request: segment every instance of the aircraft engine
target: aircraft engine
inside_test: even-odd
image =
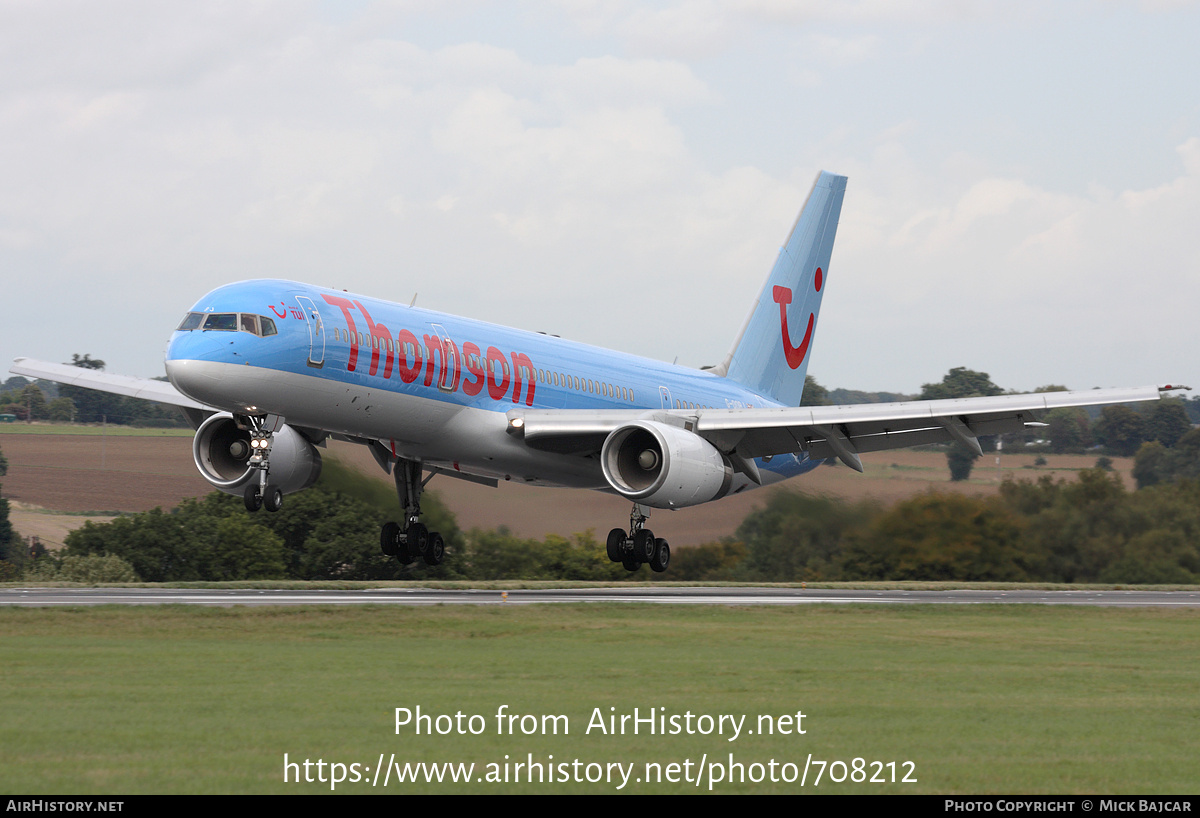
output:
[[[219,413],[208,418],[197,430],[193,443],[194,461],[202,476],[215,487],[226,493],[241,496],[249,482],[258,479],[258,472],[247,465],[251,452],[249,431],[239,428],[229,413]],[[278,486],[285,493],[292,493],[311,486],[321,474],[321,458],[319,452],[302,434],[285,425],[274,433],[270,456],[270,483]]]
[[[724,496],[729,490],[733,474],[731,466],[718,450],[702,437],[674,426],[654,421],[637,421],[610,432],[602,448],[601,460],[604,476],[613,489],[637,503],[660,508],[677,508],[695,505]]]

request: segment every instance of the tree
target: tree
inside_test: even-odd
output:
[[[1173,483],[1185,479],[1200,479],[1200,428],[1191,430],[1180,438],[1170,450],[1157,441],[1151,441],[1143,444],[1136,454],[1133,474],[1139,489],[1161,484]]]
[[[26,406],[28,413],[28,419],[42,418],[46,416],[47,403],[44,394],[37,384],[31,383],[26,386],[20,393],[19,402]]]
[[[60,559],[44,556],[35,558],[26,569],[24,579],[34,581],[50,581],[94,584],[101,583],[128,583],[141,582],[129,563],[114,555],[93,555],[64,556]]]
[[[210,562],[205,571],[207,578],[218,581],[281,578],[286,576],[285,555],[281,538],[253,522],[248,514],[230,515],[219,521],[216,527],[216,536],[210,554]]]
[[[979,456],[973,449],[957,441],[950,445],[952,446],[946,455],[952,481],[967,481],[974,465]]]
[[[739,578],[751,581],[802,581],[841,579],[840,553],[846,538],[878,513],[878,507],[868,500],[853,505],[830,498],[780,491],[771,496],[765,508],[757,509],[747,516],[737,531],[736,538],[745,544],[746,556],[738,567]]]
[[[1200,424],[1200,395],[1181,400],[1190,423],[1196,424]]]
[[[935,400],[1002,395],[1003,390],[991,381],[988,373],[973,371],[962,366],[951,369],[940,383],[923,384],[919,400]],[[966,480],[979,456],[973,449],[955,441],[947,453],[947,461],[952,481]],[[986,448],[990,450],[994,447],[994,440],[986,439]],[[981,441],[982,448],[985,441]]]
[[[74,420],[83,423],[98,423],[103,422],[121,424],[137,423],[156,426],[183,426],[183,418],[177,409],[135,398],[130,398],[82,387],[63,385],[59,387],[59,397],[72,400],[74,408]],[[103,360],[91,358],[89,354],[74,354],[71,364],[86,369],[101,370],[106,366]],[[58,415],[63,414],[65,404],[59,404]]]
[[[25,561],[23,542],[12,527],[8,517],[9,513],[9,504],[5,498],[0,497],[0,581],[15,578],[19,575]]]
[[[955,493],[936,493],[930,492],[898,503],[875,519],[863,537],[851,546],[845,559],[846,579],[1009,581],[1028,580],[1027,558],[1022,541],[1023,522],[998,499],[971,497]]]
[[[1081,453],[1090,443],[1091,437],[1087,414],[1080,408],[1060,408],[1052,410],[1045,415],[1044,421],[1047,425],[1046,434],[1050,441],[1050,450],[1054,453]]]
[[[76,410],[74,402],[70,398],[64,397],[59,397],[49,403],[46,414],[47,419],[55,421],[70,421],[74,419]]]
[[[991,381],[988,373],[970,370],[964,367],[955,367],[950,370],[940,383],[923,384],[919,400],[932,400],[1002,395],[1004,390]]]
[[[120,413],[118,407],[122,400],[119,396],[82,387],[64,385],[60,386],[60,396],[72,400],[76,409],[76,420],[83,423],[96,423],[106,420],[114,423]],[[106,364],[103,360],[93,359],[87,354],[73,354],[71,365],[91,370],[103,370]]]
[[[831,403],[828,390],[821,386],[812,375],[806,375],[802,399],[800,405],[803,406],[813,406],[830,405]]]
[[[739,565],[746,558],[747,550],[745,544],[732,537],[726,537],[719,541],[681,549],[673,552],[668,576],[673,581],[729,581],[735,578],[735,572]]]
[[[0,385],[0,395],[9,392],[14,392],[19,391],[31,382],[28,378],[17,375],[9,378]]]
[[[0,565],[0,579],[16,573],[16,568],[22,564],[24,555],[22,541],[13,529],[9,520],[9,505],[7,500],[0,496],[0,561],[11,563],[14,567],[6,572]],[[6,459],[0,451],[0,478],[6,474],[8,466]]]
[[[1098,420],[1093,424],[1092,428],[1096,441],[1118,456],[1127,457],[1133,456],[1146,439],[1146,425],[1141,415],[1126,405],[1105,406]]]
[[[88,369],[99,370],[103,370],[106,365],[105,361],[97,359],[92,359],[89,354],[80,355],[76,353],[72,355],[72,361],[70,365]]]
[[[1152,439],[1169,448],[1174,446],[1192,427],[1182,400],[1176,399],[1163,399],[1151,406],[1145,420],[1145,429],[1146,439]]]
[[[1139,490],[1161,483],[1169,482],[1171,471],[1171,455],[1164,446],[1156,441],[1152,441],[1142,444],[1136,454],[1132,474]]]

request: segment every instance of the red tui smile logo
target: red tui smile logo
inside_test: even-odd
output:
[[[775,286],[773,290],[773,300],[780,305],[781,330],[783,346],[787,363],[791,369],[797,369],[804,360],[811,342],[815,320],[815,314],[810,313],[804,337],[799,347],[793,346],[788,326],[788,320],[786,306],[792,302],[793,294],[790,288]],[[819,292],[822,285],[822,270],[817,267],[814,277],[814,288]]]

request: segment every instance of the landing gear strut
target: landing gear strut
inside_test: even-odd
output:
[[[403,528],[395,522],[387,522],[381,529],[381,550],[383,554],[396,557],[400,562],[408,564],[420,557],[429,565],[437,565],[443,562],[445,554],[445,545],[442,536],[436,532],[429,532],[426,526],[420,522],[420,496],[426,483],[433,477],[432,473],[422,481],[421,461],[400,459],[394,464],[393,473],[400,502],[405,512],[405,524]]]
[[[649,514],[643,507],[635,503],[632,508],[628,535],[623,529],[615,528],[609,532],[606,544],[607,556],[613,562],[621,562],[629,572],[637,571],[643,563],[648,563],[653,571],[658,572],[666,571],[670,561],[670,547],[665,539],[655,538],[652,532],[644,526]]]
[[[273,433],[264,429],[264,417],[249,416],[244,419],[250,427],[249,454],[247,466],[258,471],[257,479],[252,479],[244,491],[244,503],[248,511],[255,512],[264,506],[270,513],[280,510],[283,500],[283,492],[278,486],[269,482],[269,456],[273,440]],[[232,444],[230,453],[235,456],[244,455],[243,447],[247,445],[244,441],[238,440]]]

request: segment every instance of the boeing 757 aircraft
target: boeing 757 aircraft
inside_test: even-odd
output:
[[[170,384],[18,358],[11,372],[182,406],[195,428],[194,461],[205,479],[224,492],[243,496],[248,510],[278,511],[285,495],[309,487],[320,475],[320,448],[330,437],[366,445],[385,472],[393,475],[405,518],[382,527],[383,553],[438,565],[444,558],[443,539],[420,523],[423,486],[438,473],[494,486],[501,480],[615,492],[633,501],[629,529],[614,528],[607,537],[607,556],[635,572],[643,562],[662,572],[670,562],[670,546],[645,526],[648,508],[676,509],[699,504],[806,473],[833,456],[861,472],[860,453],[957,439],[979,451],[977,436],[1019,431],[1052,408],[1156,400],[1169,386],[850,406],[799,407],[823,293],[830,282],[830,258],[847,178],[823,172],[818,178],[735,342],[720,365],[699,371],[534,333],[289,281],[259,280],[226,285],[202,297],[185,316],[170,340],[165,362]]]

